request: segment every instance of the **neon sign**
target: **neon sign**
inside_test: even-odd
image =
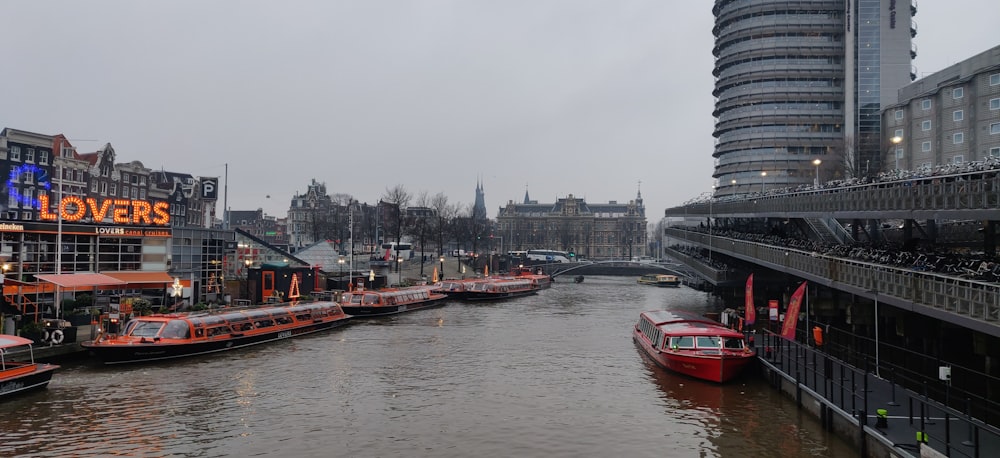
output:
[[[9,195],[15,198],[20,205],[38,208],[39,200],[26,195],[22,195],[18,190],[20,183],[20,178],[22,174],[30,173],[35,176],[35,181],[38,185],[46,190],[51,190],[51,183],[48,175],[48,171],[34,164],[23,164],[11,169],[7,183]]]
[[[103,199],[99,201],[92,197],[64,196],[59,204],[58,215],[49,211],[49,195],[41,195],[37,199],[40,219],[44,221],[56,221],[58,217],[67,222],[77,222],[89,216],[96,222],[103,221],[109,214],[115,224],[169,225],[170,219],[168,202],[163,201],[151,202],[143,200],[117,199]]]

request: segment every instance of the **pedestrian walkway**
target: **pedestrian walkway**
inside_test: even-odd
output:
[[[833,424],[832,415],[841,415],[857,428],[858,437],[868,436],[900,455],[920,456],[920,443],[946,456],[959,457],[985,457],[1000,456],[1000,429],[986,424],[968,413],[958,411],[924,395],[894,384],[876,372],[851,366],[814,348],[798,342],[787,340],[769,332],[757,335],[755,343],[760,361],[764,366],[794,385],[797,400],[801,403],[803,390],[821,401],[820,416],[824,425]]]

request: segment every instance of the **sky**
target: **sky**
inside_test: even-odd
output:
[[[649,222],[658,221],[667,209],[711,190],[713,166],[713,2],[676,0],[512,0],[50,1],[4,1],[0,126],[68,137],[80,153],[95,151],[111,142],[119,162],[139,161],[149,168],[220,178],[225,187],[218,204],[237,210],[263,209],[270,216],[285,217],[292,196],[304,193],[312,179],[325,184],[329,194],[347,193],[362,202],[373,203],[399,185],[415,197],[443,193],[451,203],[470,209],[478,183],[483,185],[489,217],[510,200],[522,202],[526,190],[534,201],[551,202],[571,194],[595,203],[631,201],[641,189]],[[920,1],[917,14],[918,75],[930,74],[1000,44],[1000,11],[995,0]]]

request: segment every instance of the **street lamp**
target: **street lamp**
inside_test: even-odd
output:
[[[345,262],[344,256],[340,256],[337,261],[339,266],[340,271],[339,280],[339,286],[345,286],[343,280],[343,269]],[[343,288],[341,289],[345,289],[347,288]]]
[[[246,290],[245,294],[246,299],[251,300],[250,295],[249,274],[249,270],[253,263],[252,259],[245,259],[244,262],[245,267],[244,272],[245,275],[244,282]]]
[[[442,254],[440,257],[439,255],[439,269],[441,277],[440,277],[443,281],[444,277],[444,266],[443,268],[445,258]]]
[[[899,156],[897,152],[898,150],[898,145],[902,142],[903,138],[897,135],[890,138],[891,145],[890,148],[893,153],[894,162],[895,160],[896,169],[899,169]]]
[[[396,261],[397,261],[398,284],[398,286],[402,286],[402,275],[401,268],[403,260],[402,258],[397,257]]]
[[[766,171],[762,171],[761,174],[761,185],[762,183],[761,194],[765,193],[764,192],[765,184],[765,179],[767,175],[767,173]]]
[[[815,167],[816,174],[815,175],[815,179],[814,186],[818,188],[820,183],[819,178],[819,167],[822,162],[821,160],[817,158],[812,161],[812,163]]]

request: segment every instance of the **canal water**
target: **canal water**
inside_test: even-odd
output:
[[[369,318],[329,332],[231,352],[168,363],[108,368],[90,361],[65,363],[47,389],[0,403],[0,456],[91,456],[214,457],[218,456],[347,457],[661,457],[834,457],[858,455],[855,450],[758,378],[748,375],[721,387],[663,371],[644,358],[631,340],[631,329],[641,310],[678,309],[702,312],[716,309],[709,295],[684,287],[676,289],[637,285],[633,277],[587,277],[582,284],[563,280],[538,295],[490,304],[449,303],[443,307],[379,319]]]

